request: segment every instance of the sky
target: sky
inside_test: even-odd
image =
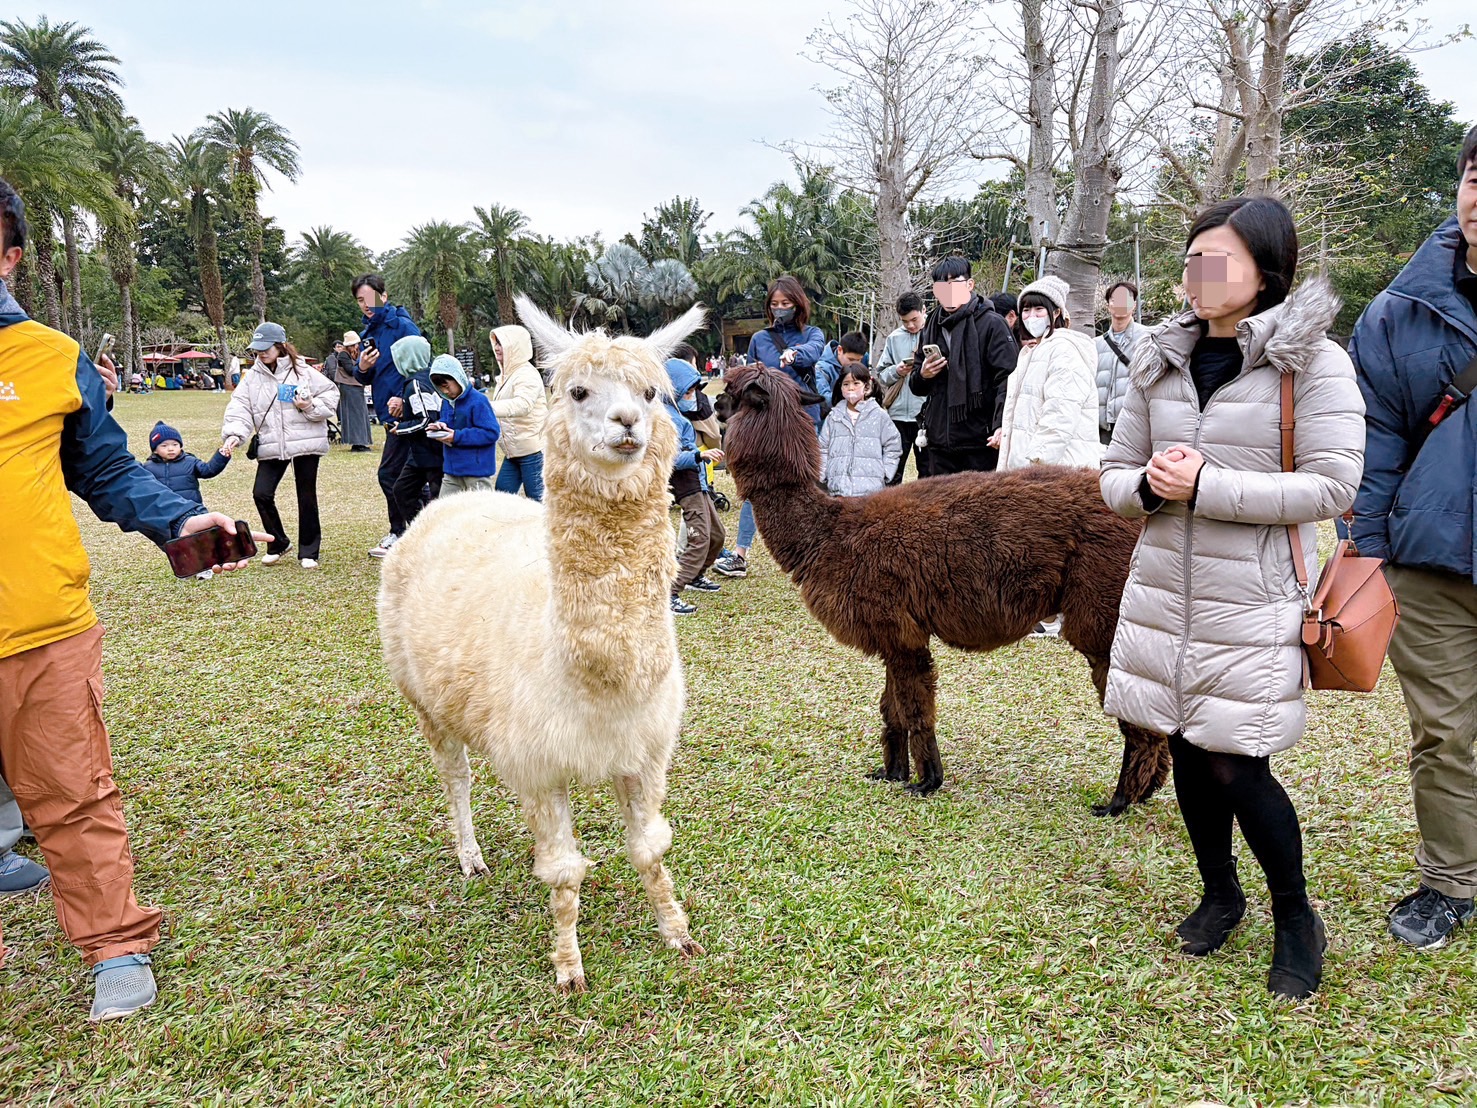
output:
[[[828,16],[846,12],[844,0],[417,0],[352,4],[261,0],[246,5],[150,0],[64,0],[43,10],[53,22],[76,20],[121,59],[125,104],[155,141],[190,132],[224,107],[255,107],[286,127],[301,147],[302,177],[294,184],[272,174],[261,205],[293,238],[322,224],[351,233],[377,253],[392,248],[416,225],[435,220],[470,221],[474,206],[509,205],[525,213],[534,232],[562,238],[599,232],[609,241],[639,228],[642,217],[673,196],[696,196],[711,213],[710,232],[736,225],[742,207],[788,173],[788,159],[774,144],[819,140],[829,121],[818,85],[834,85],[837,77],[815,63],[806,39]],[[1414,59],[1436,97],[1454,101],[1463,120],[1477,122],[1476,41],[1418,55]],[[1429,0],[1421,13],[1439,30],[1476,20],[1469,0]],[[11,17],[32,21],[43,11],[19,7]]]

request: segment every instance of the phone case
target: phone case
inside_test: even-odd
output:
[[[164,549],[176,578],[182,579],[195,576],[216,566],[247,560],[258,552],[249,523],[237,520],[235,533],[216,527],[165,543]]]

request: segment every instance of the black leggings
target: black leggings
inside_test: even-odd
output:
[[[1271,895],[1301,897],[1305,892],[1302,841],[1298,818],[1292,802],[1271,771],[1269,758],[1213,752],[1196,747],[1178,733],[1170,736],[1174,784],[1181,812],[1202,873],[1224,866],[1232,861],[1232,826],[1234,818],[1266,877]]]
[[[321,531],[316,485],[320,457],[316,455],[303,455],[287,460],[258,459],[253,498],[266,530],[274,536],[267,552],[274,554],[286,553],[290,545],[275,499],[276,490],[289,467],[293,470],[298,512],[299,541],[298,558],[317,559],[320,551]]]

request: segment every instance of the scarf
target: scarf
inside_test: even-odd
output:
[[[963,423],[969,413],[994,398],[986,396],[985,351],[980,322],[994,310],[991,305],[976,294],[955,312],[946,314],[938,307],[930,314],[918,342],[918,349],[929,343],[937,344],[948,360],[946,391],[949,424]]]

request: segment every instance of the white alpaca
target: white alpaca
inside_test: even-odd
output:
[[[569,782],[611,780],[625,822],[627,853],[642,879],[664,942],[688,955],[700,953],[663,862],[672,831],[660,810],[686,695],[668,597],[676,571],[666,486],[677,450],[677,435],[661,399],[671,388],[663,364],[672,347],[704,322],[700,306],[648,338],[571,333],[520,296],[517,310],[554,370],[546,444],[545,505],[502,493],[472,493],[436,501],[422,513],[383,563],[378,617],[387,665],[397,686],[415,708],[449,798],[458,855],[463,874],[488,873],[471,821],[468,747],[485,755],[518,797],[535,842],[535,874],[549,886],[557,931],[553,959],[560,990],[583,991],[585,982],[576,930],[580,886],[588,864],[575,839],[570,811]]]

